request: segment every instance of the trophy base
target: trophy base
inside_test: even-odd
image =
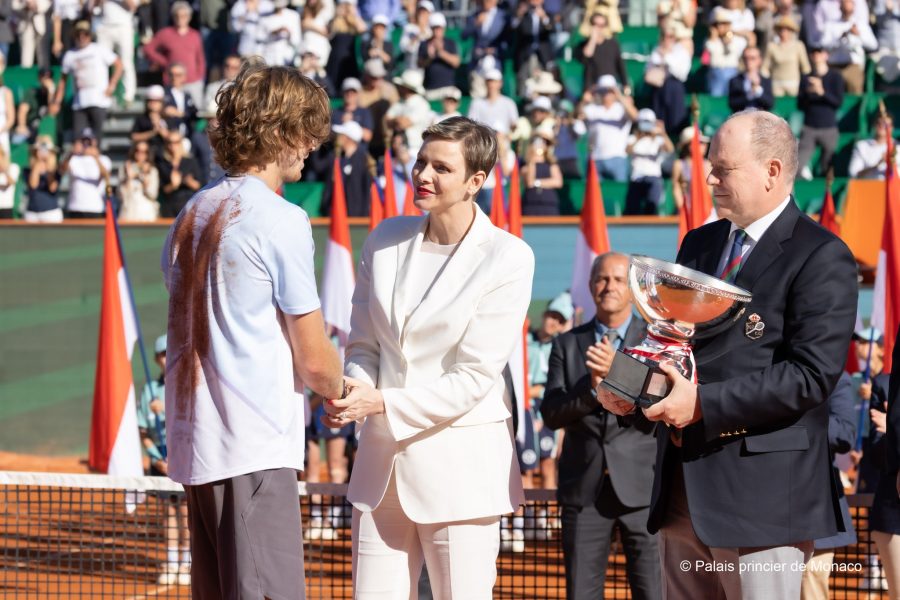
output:
[[[646,363],[624,352],[618,350],[615,355],[608,374],[600,383],[601,387],[621,398],[642,408],[646,408],[658,402],[667,396],[671,388],[667,377],[659,368],[659,362],[647,359]]]

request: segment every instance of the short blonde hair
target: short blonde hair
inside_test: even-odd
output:
[[[455,142],[461,142],[466,169],[466,178],[480,171],[488,175],[496,164],[498,155],[498,143],[495,131],[489,127],[466,117],[454,116],[435,123],[425,130],[422,136],[423,142],[433,138]]]
[[[215,123],[209,129],[209,137],[216,161],[223,169],[232,174],[243,174],[253,167],[261,168],[282,158],[285,152],[315,148],[329,137],[331,119],[329,98],[323,88],[292,67],[268,66],[259,61],[252,60],[244,63],[240,72],[233,82],[224,85],[216,95],[218,105]]]

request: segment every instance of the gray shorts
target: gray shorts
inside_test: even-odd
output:
[[[199,600],[215,599],[240,600],[270,598],[274,600],[301,600],[305,599],[302,536],[296,470],[287,468],[255,472],[207,484],[185,487],[189,511],[192,559],[192,598]]]

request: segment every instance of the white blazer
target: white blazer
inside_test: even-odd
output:
[[[473,225],[426,296],[408,317],[404,295],[424,238],[427,217],[399,217],[383,221],[367,238],[358,269],[344,373],[376,386],[383,394],[386,413],[369,417],[362,427],[357,456],[349,485],[348,498],[360,511],[371,511],[379,506],[393,471],[400,503],[407,516],[416,523],[440,523],[511,513],[524,499],[511,428],[511,414],[502,374],[522,329],[530,299],[534,268],[533,252],[522,240],[496,228],[478,207]]]

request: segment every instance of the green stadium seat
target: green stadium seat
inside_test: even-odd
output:
[[[640,106],[640,100],[644,98],[648,93],[647,87],[644,83],[643,77],[646,63],[644,61],[633,59],[624,59],[627,76],[632,87],[632,94]]]
[[[323,216],[321,213],[322,196],[326,183],[322,182],[297,182],[295,183],[285,183],[283,193],[285,198],[290,202],[299,206],[304,209],[311,218]]]
[[[559,63],[561,80],[563,86],[567,93],[575,97],[580,97],[584,90],[584,69],[582,63],[574,61],[564,61]]]
[[[580,214],[583,201],[587,179],[570,179],[565,181],[560,194],[560,213],[564,215]],[[601,185],[601,192],[604,203],[604,209],[607,216],[621,216],[624,211],[628,182],[619,182],[602,180]]]
[[[841,132],[858,133],[867,131],[867,125],[863,123],[863,112],[862,108],[865,97],[846,94],[844,98],[842,105],[837,111],[838,127]]]
[[[799,178],[794,185],[794,195],[797,206],[806,213],[817,213],[821,208],[824,197],[827,184],[825,178],[817,178],[810,181],[805,181]],[[833,183],[832,188],[832,192],[838,211],[846,189],[847,178],[836,178]]]
[[[658,213],[661,216],[667,216],[676,214],[676,209],[674,199],[672,192],[672,186],[673,186],[671,178],[669,178],[664,180],[664,194],[663,201],[660,206]]]
[[[700,111],[699,119],[701,131],[707,135],[712,135],[731,114],[731,110],[728,105],[728,98],[711,96],[708,94],[696,94]]]
[[[657,44],[659,39],[659,27],[626,27],[618,36],[618,40],[623,53],[649,55]]]

